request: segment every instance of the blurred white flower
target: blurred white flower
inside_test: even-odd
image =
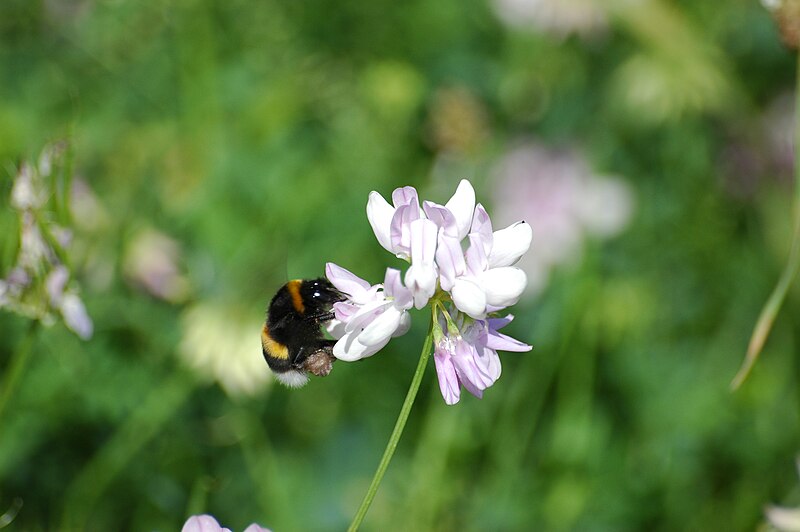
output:
[[[230,396],[254,396],[266,389],[271,378],[270,372],[265,370],[259,336],[252,333],[261,329],[262,324],[243,318],[247,313],[212,303],[201,303],[187,309],[182,316],[182,336],[178,351],[181,358],[189,367],[205,378],[216,380]]]
[[[800,532],[800,508],[789,508],[770,505],[765,508],[765,514],[769,523],[780,532]],[[795,459],[795,465],[799,475],[800,473],[800,456]]]
[[[774,506],[770,506],[765,509],[765,513],[770,524],[778,530],[782,532],[800,532],[800,509],[796,508],[786,508]]]
[[[542,291],[546,285],[551,269],[558,265],[575,261],[580,257],[584,238],[588,235],[600,238],[608,238],[621,232],[630,220],[633,208],[633,196],[628,186],[617,178],[594,175],[584,160],[574,152],[554,150],[533,142],[509,151],[496,166],[493,191],[495,204],[504,206],[494,218],[507,223],[524,218],[533,231],[533,245],[528,253],[524,254],[517,265],[528,274],[528,295],[534,295]]]
[[[161,232],[151,229],[145,229],[138,232],[131,240],[127,247],[123,261],[123,270],[126,276],[130,281],[139,286],[155,297],[174,303],[178,303],[184,301],[190,292],[189,282],[179,269],[181,254],[179,243]]]
[[[573,33],[586,37],[601,33],[608,27],[607,3],[600,0],[491,0],[491,4],[499,18],[509,26],[522,29],[527,29],[544,32],[554,36],[563,38]]]

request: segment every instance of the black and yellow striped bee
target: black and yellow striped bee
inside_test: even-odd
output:
[[[335,341],[324,338],[321,327],[326,322],[334,319],[332,305],[347,298],[323,277],[310,280],[292,280],[281,287],[271,301],[268,309],[266,321],[261,332],[262,352],[267,363],[279,381],[290,387],[300,387],[308,382],[308,373],[323,377],[329,374],[335,359],[332,352]]]

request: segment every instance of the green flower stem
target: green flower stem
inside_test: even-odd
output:
[[[371,483],[361,504],[347,532],[354,532],[358,530],[376,494],[382,479],[396,449],[417,394],[428,360],[432,346],[433,332],[433,325],[436,319],[434,315],[423,347],[417,367],[396,423],[385,450]]]
[[[800,268],[800,54],[798,54],[796,81],[795,132],[795,196],[794,209],[795,223],[791,248],[789,257],[782,273],[776,285],[764,306],[754,327],[745,357],[739,370],[730,385],[732,390],[738,389],[747,377],[755,364],[762,350],[789,289]]]
[[[21,341],[10,362],[4,376],[2,384],[0,388],[0,420],[1,420],[9,401],[13,395],[29,362],[39,322],[34,319],[31,323],[25,336]]]

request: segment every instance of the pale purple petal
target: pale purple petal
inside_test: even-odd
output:
[[[495,331],[490,333],[486,346],[489,349],[497,351],[522,352],[526,352],[531,350],[533,347],[513,338]]]
[[[401,275],[401,271],[387,267],[384,283],[384,293],[386,297],[394,298],[394,305],[400,308],[407,309],[411,307],[413,298],[412,292],[402,284]]]
[[[385,345],[399,326],[401,321],[401,316],[406,312],[393,306],[389,306],[386,310],[369,323],[358,336],[359,342],[367,346],[372,346],[380,344]]]
[[[502,372],[502,368],[500,358],[495,350],[484,348],[480,350],[480,355],[478,358],[478,364],[482,369],[485,374],[491,380],[492,384],[498,380]]]
[[[405,283],[407,287],[414,294],[414,302],[417,309],[423,308],[436,290],[437,274],[434,263],[437,239],[438,229],[435,223],[426,219],[418,219],[410,224],[411,236],[411,260],[412,264],[407,271],[405,277]]]
[[[478,387],[474,381],[465,373],[465,366],[464,362],[459,362],[455,357],[453,361],[460,384],[471,394],[478,398],[482,398],[483,395],[482,388]]]
[[[473,215],[475,207],[475,193],[471,183],[465,179],[460,181],[455,193],[445,205],[445,206],[454,216],[457,227],[457,237],[460,242],[467,234],[473,221]]]
[[[409,205],[414,206],[417,213],[419,212],[419,203],[418,194],[415,188],[410,186],[406,186],[395,189],[392,194],[392,198],[395,208],[405,205]]]
[[[271,530],[267,528],[261,526],[255,523],[253,523],[247,527],[244,531],[245,532],[271,532]]]
[[[446,207],[437,204],[426,200],[423,205],[423,209],[428,219],[435,223],[440,228],[444,231],[446,235],[457,239],[459,232],[455,217]]]
[[[456,353],[453,359],[459,378],[464,386],[474,395],[476,395],[473,390],[482,390],[492,385],[494,381],[490,376],[486,374],[478,364],[478,353],[475,346],[463,340],[456,340]]]
[[[476,234],[480,235],[482,243],[484,247],[484,251],[487,256],[492,247],[493,230],[490,218],[486,210],[480,203],[475,208],[470,233]]]
[[[489,329],[492,330],[498,330],[504,327],[513,321],[515,315],[511,314],[507,314],[506,316],[498,318],[490,318],[487,320]]]
[[[330,262],[326,264],[326,276],[331,283],[340,291],[349,296],[353,301],[360,302],[364,297],[371,286],[368,282],[360,278],[351,272],[333,263]]]
[[[45,281],[46,289],[52,305],[59,306],[61,302],[66,284],[69,278],[69,270],[63,265],[57,266],[50,272]]]
[[[434,355],[434,360],[441,392],[446,404],[451,405],[458,403],[460,396],[460,387],[456,371],[451,358],[447,352],[437,348],[437,350]]]
[[[409,313],[406,312],[402,313],[400,323],[395,331],[392,335],[392,337],[397,337],[401,336],[405,334],[409,331],[411,324],[411,317]]]
[[[61,314],[67,327],[77,334],[81,339],[86,340],[92,336],[93,332],[93,323],[87,312],[83,303],[79,297],[73,293],[68,293],[63,296],[60,307]]]
[[[216,520],[216,519],[209,515],[199,515],[197,516],[193,516],[188,519],[182,528],[182,532],[222,532],[229,529],[223,529]]]
[[[532,231],[530,225],[523,221],[513,224],[506,228],[493,233],[493,242],[491,251],[488,258],[489,267],[493,268],[513,265],[530,247],[532,239]]]
[[[520,341],[491,329],[491,326],[490,326],[486,347],[493,350],[516,352],[526,352],[531,350],[533,347]]]
[[[345,327],[345,323],[337,319],[333,319],[328,321],[325,325],[325,329],[331,337],[338,340],[343,337],[346,333]]]
[[[439,268],[439,279],[442,290],[450,291],[456,278],[466,273],[466,265],[460,243],[457,239],[445,236],[443,232],[440,232],[436,252],[436,262]]]
[[[381,246],[394,254],[391,244],[390,231],[392,216],[394,215],[395,209],[377,192],[374,191],[370,193],[367,206],[367,216],[370,224]]]
[[[411,253],[412,238],[411,233],[410,224],[420,218],[419,211],[416,206],[406,205],[401,205],[395,212],[391,221],[390,234],[392,249],[396,256],[403,258],[408,258]]]
[[[381,344],[370,346],[365,345],[360,342],[357,334],[349,333],[336,342],[333,349],[333,353],[336,358],[345,361],[353,361],[368,357],[373,355],[382,349],[390,339],[388,338]]]
[[[470,233],[468,236],[470,244],[465,254],[467,268],[470,273],[477,276],[488,268],[488,262],[484,244],[484,237],[475,233]]]
[[[337,302],[333,304],[333,310],[337,320],[344,323],[348,323],[352,317],[356,314],[361,307],[349,302],[343,301],[341,302]]]
[[[516,303],[527,285],[527,277],[523,270],[513,267],[503,267],[488,270],[479,276],[481,285],[485,291],[487,304],[493,305],[499,307],[507,307]]]
[[[366,304],[360,307],[350,318],[346,324],[345,329],[346,333],[358,332],[367,326],[375,319],[384,312],[386,308],[392,306],[392,301],[378,300]]]
[[[484,317],[486,308],[486,295],[483,290],[474,280],[466,278],[458,278],[455,282],[451,291],[451,295],[454,303],[458,309],[470,316],[477,319],[481,319]]]

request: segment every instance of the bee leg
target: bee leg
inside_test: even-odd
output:
[[[305,316],[305,319],[309,321],[321,322],[333,320],[335,317],[335,313],[332,311],[323,313]]]
[[[300,369],[321,377],[327,376],[331,372],[334,360],[333,349],[334,341],[327,340],[323,340],[317,345],[304,348],[309,354],[301,353],[306,356],[300,364]]]

